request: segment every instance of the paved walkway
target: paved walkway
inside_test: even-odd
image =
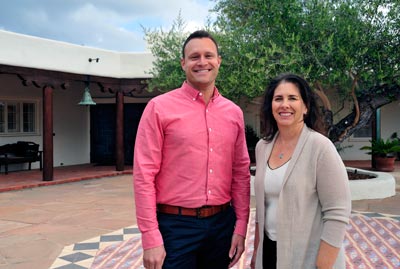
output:
[[[0,194],[0,269],[24,269],[28,268],[43,269],[48,269],[60,254],[64,247],[79,242],[102,235],[106,235],[125,228],[136,225],[133,193],[132,192],[132,175],[119,175],[58,185],[4,192]],[[386,199],[353,201],[353,210],[375,212],[396,215],[400,215],[400,169],[398,164],[394,174],[397,180],[397,195]]]
[[[108,177],[65,184],[0,193],[0,269],[48,269],[65,246],[100,235],[110,233],[116,230],[136,224],[134,204],[132,189],[132,178],[129,174],[124,176]]]

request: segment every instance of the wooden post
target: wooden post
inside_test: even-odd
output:
[[[378,129],[380,125],[378,122],[380,120],[378,117],[378,110],[375,110],[375,111],[371,117],[371,128],[372,130],[371,135],[371,139],[374,140],[378,139],[379,133]],[[371,154],[371,165],[372,169],[376,169],[375,155],[373,154]]]
[[[53,91],[52,87],[48,86],[44,86],[43,91],[43,181],[53,181],[53,166],[54,168],[53,159],[53,97]]]
[[[117,91],[116,96],[116,170],[119,171],[123,171],[124,169],[124,115],[124,99],[123,92],[121,91]]]

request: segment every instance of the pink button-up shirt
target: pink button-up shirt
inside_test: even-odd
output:
[[[134,156],[134,184],[137,222],[142,234],[142,244],[144,249],[152,248],[164,244],[158,226],[156,211],[157,203],[193,208],[209,205],[220,205],[231,201],[237,217],[235,233],[245,237],[249,214],[250,188],[249,159],[245,139],[243,114],[240,108],[232,102],[221,96],[215,88],[213,97],[207,106],[200,92],[190,86],[185,82],[182,87],[151,99],[143,112],[136,138]]]

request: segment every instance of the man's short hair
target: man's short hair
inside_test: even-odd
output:
[[[218,45],[216,41],[212,35],[208,32],[204,30],[198,30],[189,35],[189,36],[185,41],[182,48],[182,55],[183,59],[185,57],[185,53],[184,51],[187,44],[190,40],[197,38],[208,38],[212,40],[215,45],[217,49],[217,53],[219,56],[219,50]]]

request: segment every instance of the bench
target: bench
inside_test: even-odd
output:
[[[39,145],[33,142],[19,141],[16,143],[6,144],[0,147],[0,172],[3,164],[5,167],[5,174],[8,174],[8,165],[10,164],[29,163],[29,170],[31,170],[31,163],[39,161],[40,163],[40,170],[42,170],[42,151],[39,151]]]

